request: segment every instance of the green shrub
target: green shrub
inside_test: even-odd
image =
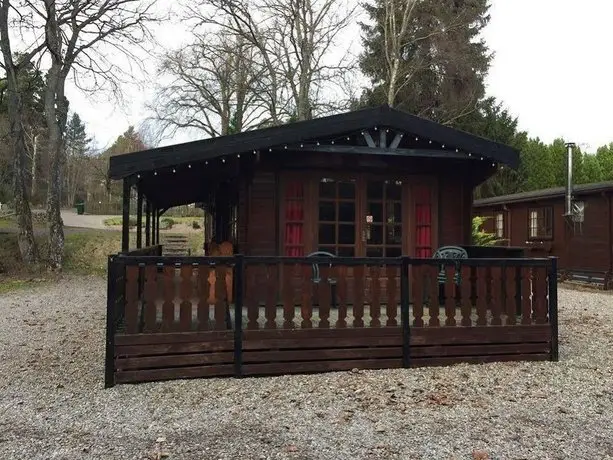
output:
[[[160,229],[162,230],[166,230],[170,229],[177,223],[173,218],[167,217],[163,217],[160,221]]]
[[[201,227],[200,223],[199,222],[194,220],[193,222],[192,220],[192,228],[195,229],[200,229]]]
[[[503,242],[505,240],[499,238],[493,233],[486,232],[481,228],[485,222],[492,217],[475,216],[472,220],[472,236],[473,244],[477,246],[494,246]]]

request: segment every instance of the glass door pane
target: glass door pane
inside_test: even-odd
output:
[[[372,180],[367,182],[366,189],[366,213],[364,222],[363,239],[366,245],[366,257],[397,257],[402,255],[402,185],[402,181],[380,180]]]
[[[320,180],[319,191],[318,214],[318,250],[328,252],[343,257],[352,257],[356,255],[356,185],[355,180],[341,181],[329,178],[324,178]]]

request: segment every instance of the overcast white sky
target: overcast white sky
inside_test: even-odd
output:
[[[613,141],[613,37],[610,21],[613,16],[613,0],[491,0],[491,21],[485,32],[486,42],[495,55],[487,82],[489,93],[505,103],[512,113],[519,117],[521,129],[548,142],[559,136],[582,145],[584,151],[593,151],[599,146]],[[135,86],[127,91],[128,107],[121,109],[104,99],[91,101],[75,92],[69,93],[71,108],[79,113],[87,124],[88,129],[100,146],[108,145],[131,124],[138,125],[146,115],[143,105],[150,95],[148,86]],[[178,45],[187,34],[178,23],[159,27],[158,40],[168,46]],[[155,68],[155,60],[144,63],[152,75]],[[188,140],[183,136],[173,139],[178,142]],[[353,36],[355,43],[359,43],[359,36]]]

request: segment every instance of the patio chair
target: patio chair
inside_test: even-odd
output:
[[[437,249],[433,255],[433,259],[464,259],[468,258],[467,252],[464,248],[455,246],[444,246]],[[441,265],[438,277],[437,278],[439,284],[444,285],[446,281],[445,265]],[[461,277],[459,269],[459,261],[455,263],[456,270],[454,280],[457,287],[461,284]]]
[[[337,282],[335,278],[328,277],[327,281],[330,286],[331,294],[331,305],[334,309],[336,306],[336,286]],[[313,273],[312,282],[318,285],[322,280],[320,276],[320,272],[319,265],[316,263],[312,264]],[[333,258],[337,257],[333,254],[325,251],[316,251],[307,255],[307,257],[328,257]],[[332,265],[330,262],[329,266],[331,269]]]

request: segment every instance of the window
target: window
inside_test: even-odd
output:
[[[300,181],[291,181],[285,184],[285,225],[284,252],[286,256],[295,257],[304,257],[304,183]]]
[[[504,238],[504,214],[502,212],[495,214],[495,233],[496,237],[500,238]]]
[[[429,258],[432,254],[432,210],[431,189],[427,186],[418,186],[414,188],[415,208],[415,233],[416,237],[415,244],[415,256],[419,258]]]
[[[533,239],[538,238],[542,238],[547,239],[552,238],[553,230],[553,215],[551,207],[545,207],[541,208],[534,208],[529,210],[529,238]]]
[[[343,257],[355,257],[356,233],[356,186],[355,181],[339,181],[328,178],[322,178],[319,184],[318,219],[318,250],[328,252]]]

